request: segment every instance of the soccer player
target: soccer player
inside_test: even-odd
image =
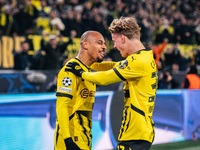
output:
[[[154,123],[152,118],[157,87],[157,71],[155,62],[153,56],[153,50],[145,48],[140,39],[140,28],[133,17],[123,17],[113,20],[109,28],[112,38],[114,42],[114,47],[119,50],[122,56],[127,58],[119,64],[119,66],[114,68],[107,71],[88,72],[79,68],[79,64],[73,63],[69,63],[67,70],[72,72],[83,79],[99,85],[106,85],[114,83],[121,81],[124,81],[124,107],[123,118],[120,131],[118,138],[118,143],[117,150],[149,150],[151,146],[154,139],[155,130]]]
[[[57,98],[56,106],[57,118],[56,125],[54,142],[55,150],[80,150],[78,149],[91,150],[91,142],[92,134],[91,136],[92,118],[92,111],[95,97],[96,85],[88,81],[76,76],[73,73],[65,71],[66,67],[65,65],[61,70],[58,75],[57,86],[57,90],[56,94]],[[90,66],[95,62],[102,62],[106,48],[105,41],[103,37],[99,32],[93,31],[87,31],[81,36],[80,45],[80,49],[78,54],[76,58],[71,59],[69,62],[75,62],[80,65],[80,67],[86,72],[91,72]]]

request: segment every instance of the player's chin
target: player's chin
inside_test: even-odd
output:
[[[120,51],[121,56],[124,58],[128,57],[127,56],[125,53],[121,53]]]
[[[102,62],[103,60],[103,58],[97,57],[97,62]]]

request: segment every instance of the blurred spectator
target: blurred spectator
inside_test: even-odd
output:
[[[75,17],[72,29],[76,31],[77,33],[77,37],[80,38],[83,32],[82,16],[81,13],[77,13],[76,12]]]
[[[56,75],[55,74],[53,81],[49,82],[46,89],[47,92],[56,92],[57,88],[57,80],[58,76]]]
[[[14,34],[16,34],[16,28],[15,19],[14,21],[13,16],[11,10],[11,6],[7,4],[7,6],[6,4],[3,8],[3,12],[1,13],[0,24],[0,33],[1,35],[5,35],[12,36]]]
[[[50,19],[51,30],[51,34],[60,35],[60,31],[63,31],[65,28],[65,26],[61,19],[57,16],[55,11],[51,11],[49,15]]]
[[[200,24],[198,24],[195,28],[195,36],[196,44],[198,44],[199,46],[200,42]]]
[[[45,17],[49,17],[48,16],[51,10],[51,8],[50,8],[48,0],[41,0],[40,3],[40,5],[36,7],[38,9],[39,13],[42,13]]]
[[[92,28],[92,30],[95,30],[99,32],[104,36],[106,35],[106,31],[105,27],[103,23],[102,16],[100,14],[96,14],[93,19]]]
[[[67,47],[71,42],[72,44],[72,39],[75,38],[76,35],[74,33],[70,38],[68,42],[64,42],[62,36],[60,36],[60,42],[58,43],[56,35],[50,35],[49,38],[49,43],[48,41],[45,45],[45,41],[44,39],[46,35],[46,33],[43,33],[41,43],[41,55],[45,57],[43,58],[42,63],[42,68],[40,69],[49,70],[55,70],[60,68],[60,60],[59,60],[62,56],[67,48]]]
[[[178,73],[180,71],[180,67],[178,63],[174,62],[176,63],[173,63],[171,67],[171,71],[174,73]]]
[[[106,54],[106,58],[111,58],[111,61],[113,61],[117,62],[125,59],[123,58],[118,50],[114,48],[113,48]]]
[[[191,89],[200,89],[200,79],[197,75],[198,71],[197,70],[196,65],[191,65],[189,68],[188,74],[185,76],[185,78],[182,83],[182,88]]]
[[[75,30],[71,30],[70,33],[70,38],[69,36],[70,40],[69,45],[68,45],[64,54],[61,59],[62,61],[61,60],[61,65],[63,65],[63,63],[66,64],[64,63],[66,60],[67,59],[73,58],[77,53],[78,51],[79,50],[75,48],[78,48],[76,46],[76,42],[75,44],[74,38],[76,37],[77,33]]]
[[[30,55],[28,54],[29,48],[29,43],[26,41],[22,42],[21,41],[20,49],[15,51],[14,52],[14,69],[19,70],[23,70],[28,69],[30,65],[32,62],[32,55]]]
[[[38,17],[39,13],[35,6],[32,4],[31,0],[24,0],[23,14],[24,15],[20,17],[23,17],[23,22],[25,33],[30,34],[34,33],[33,32],[33,24],[34,20]]]
[[[194,62],[197,66],[197,68],[200,67],[200,50],[196,48],[192,50],[194,51],[193,52]]]
[[[83,32],[84,32],[91,29],[91,15],[90,17],[91,10],[92,8],[90,7],[92,7],[89,1],[85,1],[87,2],[83,3],[82,20],[83,28]]]
[[[65,5],[65,1],[63,0],[56,0],[56,7],[59,13],[60,13],[64,12],[67,6]]]
[[[4,11],[3,10],[4,5],[6,5],[6,0],[0,0],[0,12]]]
[[[192,24],[190,24],[191,19],[190,21],[185,19],[186,18],[182,17],[181,22],[181,24],[177,27],[176,32],[176,37],[178,41],[176,42],[179,42],[181,44],[194,44],[193,38],[194,34],[194,28]]]
[[[179,70],[182,71],[186,71],[186,70],[188,66],[191,61],[191,57],[186,58],[182,51],[180,49],[179,51],[178,45],[171,45],[173,46],[169,46],[164,54],[164,59],[165,67],[173,69],[172,67],[174,67],[171,65],[175,64],[176,67],[176,63],[179,67]],[[177,72],[177,69],[176,70]]]
[[[158,28],[157,32],[156,41],[157,43],[161,43],[164,39],[165,38],[166,38],[170,41],[168,42],[171,43],[173,42],[174,34],[174,29],[167,18],[164,17],[161,22],[161,24]]]
[[[69,10],[65,13],[61,13],[61,18],[65,26],[65,29],[62,31],[61,32],[62,35],[66,36],[70,36],[70,31],[73,29],[74,25],[74,21],[75,23],[74,18],[75,14],[74,11],[72,11],[71,9]]]
[[[169,67],[176,61],[175,56],[176,55],[175,52],[173,44],[172,46],[168,46],[165,52],[164,53],[164,59],[165,67]]]
[[[153,51],[156,65],[157,65],[157,69],[162,69],[161,60],[162,62],[161,57],[161,55],[168,43],[168,39],[166,37],[160,45],[156,45],[154,44],[151,46],[150,46]]]
[[[188,53],[188,57],[186,57],[186,55],[180,50],[179,49],[180,56],[178,62],[178,63],[180,67],[180,71],[186,71],[192,60],[191,57],[192,52],[190,50]]]
[[[179,87],[179,85],[178,81],[176,81],[173,77],[173,76],[170,71],[164,71],[160,73],[159,78],[158,85],[158,89],[175,89]]]
[[[153,29],[154,31],[153,27],[154,28],[150,21],[149,22],[147,18],[143,18],[141,24],[140,23],[141,29],[141,41],[142,41],[147,45],[151,44],[155,41],[153,41],[153,35],[152,37],[153,33]]]
[[[47,18],[44,12],[40,12],[39,15],[39,16],[35,21],[35,26],[34,31],[35,29],[34,33],[38,35],[41,35],[43,31],[49,33],[50,33],[51,29],[50,22],[50,20],[48,16]]]
[[[42,5],[37,6],[38,12],[39,10],[39,15],[37,19],[35,19],[35,29],[34,27],[35,32],[33,33],[40,35],[41,35],[43,31],[48,32],[49,34],[50,30],[50,22],[49,15],[51,10],[49,6],[47,4],[47,0],[41,0],[40,4]]]

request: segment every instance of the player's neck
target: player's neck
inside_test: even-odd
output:
[[[88,58],[88,56],[79,54],[77,56],[80,60],[80,61],[84,63],[85,65],[90,66],[92,65],[93,61]]]
[[[127,43],[128,54],[131,55],[142,49],[145,49],[144,45],[140,42],[142,41],[136,40],[132,40]]]

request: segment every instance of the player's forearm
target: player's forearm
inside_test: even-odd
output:
[[[107,62],[97,63],[98,62],[94,63],[89,67],[93,70],[100,71],[104,71],[109,70],[113,68],[114,68],[114,67],[116,64],[116,62]]]
[[[69,115],[67,107],[68,109],[68,103],[64,102],[64,99],[67,99],[64,97],[59,97],[57,100],[57,105],[56,109],[58,122],[59,122],[59,126],[62,132],[63,138],[65,139],[70,137],[69,124]]]
[[[82,73],[82,78],[86,80],[96,84],[99,85],[107,85],[122,81],[116,74],[113,70],[109,70],[109,71],[91,72],[86,72]]]

